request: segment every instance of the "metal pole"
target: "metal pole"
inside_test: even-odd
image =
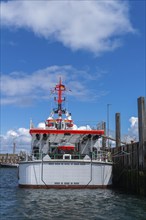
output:
[[[16,143],[14,141],[13,143],[13,156],[15,153],[16,147]]]

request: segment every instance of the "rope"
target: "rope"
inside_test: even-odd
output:
[[[115,158],[116,157],[121,157],[126,155],[124,154],[129,155],[131,154],[125,151],[120,151],[122,152],[118,152],[115,154],[111,156]]]

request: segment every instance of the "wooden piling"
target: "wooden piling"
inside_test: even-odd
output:
[[[116,137],[117,143],[115,148],[111,149],[111,153],[112,151],[114,165],[113,166],[113,187],[120,188],[128,192],[134,192],[134,193],[146,196],[146,100],[144,97],[140,97],[139,99],[138,97],[138,118],[139,142],[131,142],[130,144],[122,145],[124,146],[119,146],[120,133],[120,118],[118,114],[116,114]]]
[[[138,100],[138,120],[139,136],[139,163],[140,169],[146,168],[146,102],[144,97],[139,97]]]
[[[106,140],[107,140],[104,136],[102,139],[102,147],[104,151],[106,148]],[[106,122],[103,122],[102,125],[102,129],[104,130],[104,134],[106,137]]]
[[[120,123],[121,125],[120,118],[120,113],[116,113],[115,117],[116,125],[116,136],[115,134],[116,138],[116,147],[120,147],[121,143],[121,128]]]

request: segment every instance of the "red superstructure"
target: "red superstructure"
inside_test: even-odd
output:
[[[78,134],[81,135],[81,134],[85,135],[89,134],[94,135],[102,135],[104,134],[104,130],[72,130],[66,129],[68,130],[58,129],[45,129],[33,128],[31,129],[30,130],[30,134],[45,134],[43,133],[48,134],[58,134],[62,135],[60,134],[69,135],[74,135]]]

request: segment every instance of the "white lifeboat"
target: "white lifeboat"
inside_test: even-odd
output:
[[[66,119],[65,121],[64,119],[64,122],[66,126],[66,127],[70,128],[73,127],[73,120]]]
[[[57,120],[52,119],[48,119],[46,122],[46,126],[51,127],[55,127],[56,121]]]

